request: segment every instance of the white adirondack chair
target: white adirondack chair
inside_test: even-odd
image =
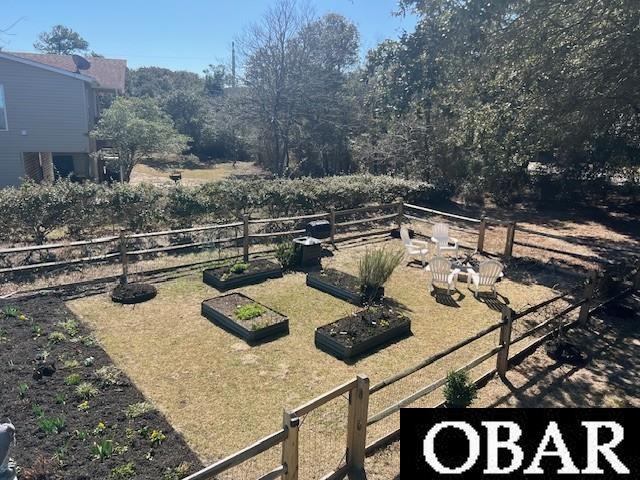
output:
[[[498,279],[502,276],[503,266],[501,263],[495,260],[487,260],[479,264],[478,272],[475,272],[472,268],[467,269],[467,281],[469,289],[473,285],[474,296],[477,297],[480,289],[483,288],[490,288],[494,295],[497,295],[496,286]]]
[[[406,252],[410,257],[417,256],[421,257],[422,265],[425,266],[426,264],[426,259],[429,253],[429,242],[411,239],[408,231],[406,227],[401,227],[400,231],[400,235],[404,245]]]
[[[435,244],[436,250],[436,255],[442,255],[446,252],[454,252],[455,256],[458,257],[459,253],[458,239],[449,236],[449,225],[442,223],[438,223],[433,226],[431,241]]]
[[[451,263],[447,258],[440,256],[436,256],[431,259],[429,264],[425,269],[428,274],[428,282],[430,287],[430,291],[433,291],[436,286],[443,286],[447,289],[447,293],[450,294],[452,290],[456,290],[457,279],[460,269],[451,269]]]

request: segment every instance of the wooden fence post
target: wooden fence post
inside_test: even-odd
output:
[[[330,241],[333,247],[335,248],[335,240],[336,226],[336,222],[335,207],[331,207],[330,210]]]
[[[119,245],[120,253],[120,259],[122,267],[122,274],[120,278],[120,283],[125,286],[128,282],[128,267],[127,244],[127,240],[125,230],[121,228],[120,233]]]
[[[502,324],[500,331],[499,341],[502,348],[497,355],[497,362],[496,367],[500,376],[504,376],[508,370],[509,351],[511,340],[513,310],[507,306],[503,306],[502,313]]]
[[[287,437],[282,444],[282,463],[285,467],[285,472],[282,477],[283,480],[298,480],[299,447],[298,442],[299,424],[300,426],[299,418],[294,416],[291,412],[285,411],[283,415],[283,427],[288,433]]]
[[[479,234],[477,246],[477,250],[480,254],[484,252],[484,245],[486,229],[487,224],[486,219],[487,218],[483,215],[481,218],[481,220],[479,228]]]
[[[249,235],[249,216],[245,214],[243,217],[243,261],[246,263],[249,259],[249,244],[250,240]]]
[[[400,197],[396,199],[397,203],[397,217],[396,221],[399,231],[402,226],[402,225],[404,218],[404,198]]]
[[[578,324],[583,325],[588,321],[590,309],[593,302],[593,298],[598,277],[598,272],[594,269],[590,274],[587,280],[584,291],[583,298],[585,299],[585,303],[583,303],[579,311]]]
[[[349,406],[347,432],[347,442],[346,459],[350,476],[349,478],[366,478],[364,469],[366,438],[366,434],[368,415],[369,393],[369,378],[364,375],[357,375],[357,384],[356,388],[352,389],[349,394]]]
[[[515,238],[516,222],[510,222],[507,228],[507,235],[505,248],[504,255],[504,260],[510,260],[512,256],[513,251],[513,247]]]

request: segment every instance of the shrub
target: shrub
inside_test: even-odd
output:
[[[113,365],[107,365],[95,371],[94,375],[97,379],[101,386],[105,387],[110,386],[123,385],[124,383],[122,371]]]
[[[452,371],[447,374],[445,387],[444,388],[444,394],[447,406],[455,408],[465,408],[469,406],[477,396],[476,386],[470,381],[468,373],[465,371],[460,372]]]
[[[64,333],[55,331],[55,332],[50,333],[47,338],[49,342],[55,344],[60,343],[66,341],[66,337]]]
[[[359,278],[361,285],[375,289],[383,286],[388,280],[397,266],[399,265],[404,257],[404,251],[400,250],[395,251],[384,249],[377,249],[375,250],[368,250],[359,261]]]
[[[86,400],[95,396],[98,394],[97,388],[89,382],[82,382],[76,387],[75,392],[76,396],[81,399]]]
[[[293,242],[285,242],[277,245],[275,255],[278,260],[284,269],[287,270],[294,268],[299,264],[299,251]]]
[[[151,403],[147,402],[142,402],[138,403],[132,404],[126,408],[125,413],[126,417],[132,419],[139,417],[149,412],[155,411],[155,407]]]
[[[135,466],[133,462],[128,462],[128,463],[115,467],[111,471],[110,478],[114,480],[118,480],[127,479],[135,477],[136,473]]]
[[[63,322],[58,322],[58,326],[64,330],[70,337],[75,337],[79,332],[79,326],[78,322],[74,319],[69,319]]]
[[[71,386],[76,386],[80,384],[81,382],[81,376],[76,373],[68,375],[65,379],[65,384]]]
[[[174,468],[167,468],[164,473],[162,480],[181,480],[187,476],[191,467],[190,463],[184,462]]]
[[[428,183],[401,179],[388,176],[350,175],[313,179],[309,178],[261,180],[229,179],[194,187],[117,184],[111,186],[58,181],[51,185],[40,185],[28,182],[19,188],[0,189],[0,240],[24,243],[44,243],[52,232],[68,233],[72,238],[94,233],[97,228],[107,225],[138,231],[147,231],[157,228],[190,226],[195,223],[220,221],[240,218],[243,213],[264,210],[271,216],[327,211],[332,207],[339,209],[355,208],[368,203],[392,201],[402,195],[407,201],[420,202],[430,200],[436,190]]]
[[[249,304],[237,307],[234,313],[236,318],[240,320],[249,320],[260,316],[266,313],[266,309],[262,306],[256,303]]]
[[[249,267],[249,263],[239,262],[231,266],[229,270],[231,273],[238,274],[244,273]]]

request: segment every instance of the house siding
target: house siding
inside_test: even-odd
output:
[[[0,82],[4,87],[8,127],[8,131],[0,131],[0,186],[17,185],[25,174],[22,152],[62,152],[85,153],[90,152],[89,130],[91,89],[84,81],[32,66],[0,58]]]

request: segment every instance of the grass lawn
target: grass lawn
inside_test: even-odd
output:
[[[289,317],[290,335],[253,348],[200,316],[200,301],[219,295],[216,290],[202,283],[200,275],[194,275],[158,285],[159,293],[155,300],[132,307],[113,304],[106,295],[93,296],[69,302],[69,307],[87,323],[119,367],[123,368],[147,397],[156,404],[202,459],[208,463],[245,446],[280,427],[283,408],[296,406],[361,373],[368,375],[373,383],[435,353],[499,320],[500,314],[495,305],[477,300],[461,283],[453,302],[435,298],[428,293],[425,273],[417,264],[401,265],[386,286],[386,295],[394,300],[412,320],[412,335],[349,366],[314,347],[314,329],[355,311],[356,307],[305,285],[305,274],[296,272],[262,284],[240,289],[243,293]],[[346,426],[346,399],[339,398],[309,416],[301,428],[301,478],[317,478],[338,464],[344,452],[344,434]],[[498,344],[496,332],[420,372],[372,396],[370,413],[375,413]],[[539,285],[521,285],[506,278],[497,289],[515,310],[530,302],[553,296],[552,289]],[[358,258],[368,246],[343,247],[332,257],[323,259],[323,265],[356,274]],[[368,436],[372,440],[390,428],[384,421],[370,429]],[[401,242],[395,240],[383,242],[387,248],[401,248]],[[277,459],[277,452],[264,460],[273,468]],[[424,402],[436,403],[442,394],[437,393]],[[398,415],[390,417],[390,422],[398,422]],[[326,467],[325,472],[316,471],[319,465]],[[478,370],[489,370],[489,362]]]
[[[142,163],[136,166],[132,173],[131,183],[151,183],[155,184],[170,183],[174,183],[168,176],[174,171],[179,171],[182,175],[182,184],[187,185],[194,185],[203,183],[220,181],[226,178],[261,175],[265,173],[252,162],[236,162],[235,168],[231,162],[226,162],[198,167],[175,168],[161,167],[156,163],[148,164]]]

